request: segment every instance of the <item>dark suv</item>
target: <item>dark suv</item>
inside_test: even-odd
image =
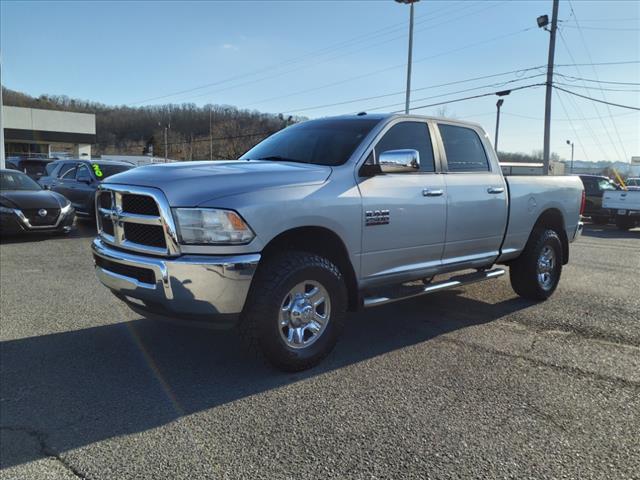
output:
[[[608,209],[602,208],[602,198],[605,191],[612,190],[618,190],[619,188],[612,180],[605,176],[591,175],[578,175],[584,184],[586,201],[585,206],[584,215],[591,217],[592,221],[597,224],[607,224],[612,218],[612,212]]]
[[[126,171],[134,167],[131,163],[97,160],[79,160],[59,160],[47,165],[47,175],[40,178],[39,182],[42,187],[60,193],[70,200],[78,217],[84,217],[95,218],[95,193],[100,182],[112,175]]]

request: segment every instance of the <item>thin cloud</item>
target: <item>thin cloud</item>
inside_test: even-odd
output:
[[[226,43],[222,45],[221,48],[227,50],[238,50],[238,47],[235,45],[230,43]]]

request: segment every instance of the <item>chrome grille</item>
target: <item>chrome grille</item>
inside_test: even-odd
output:
[[[96,204],[98,233],[102,240],[111,245],[127,250],[155,255],[172,256],[179,254],[175,225],[168,203],[161,191],[151,188],[102,184],[96,198]]]

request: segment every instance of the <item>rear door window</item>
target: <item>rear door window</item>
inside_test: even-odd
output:
[[[74,165],[63,174],[59,177],[63,180],[75,180],[76,171],[77,169],[75,165]]]
[[[57,177],[60,178],[66,173],[70,170],[74,168],[77,164],[73,162],[65,162],[60,168],[57,174]]]
[[[477,172],[490,171],[489,162],[483,145],[477,133],[472,129],[453,125],[443,124],[437,124],[443,141],[448,168],[448,172]]]

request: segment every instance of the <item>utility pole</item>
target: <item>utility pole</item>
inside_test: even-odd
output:
[[[411,79],[412,57],[413,34],[414,12],[414,5],[418,0],[394,0],[397,2],[411,5],[410,6],[409,38],[408,52],[407,73],[406,99],[405,104],[405,114],[408,114],[410,109],[410,101]]]
[[[498,153],[498,134],[499,130],[500,114],[500,109],[503,103],[504,103],[504,99],[500,98],[497,102],[496,104],[497,110],[496,122],[495,135],[494,148],[496,152],[497,155]]]
[[[548,56],[547,76],[546,85],[545,111],[544,132],[543,159],[543,175],[549,175],[550,150],[550,137],[551,115],[551,106],[553,83],[553,73],[555,49],[558,14],[559,0],[553,0],[553,5]],[[540,21],[537,23],[540,25]]]
[[[6,168],[5,157],[4,127],[3,107],[2,92],[2,63],[1,52],[0,54],[0,168],[2,169]]]
[[[169,124],[166,124],[164,128],[164,147],[165,159],[165,163],[169,162],[168,161],[168,134]]]
[[[212,107],[210,104],[209,113],[209,124],[210,144],[210,160],[212,160],[213,154],[213,146],[212,127]]]

